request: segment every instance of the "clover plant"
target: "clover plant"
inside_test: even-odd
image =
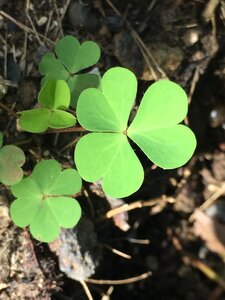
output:
[[[71,36],[65,36],[55,44],[55,53],[47,53],[43,58],[39,65],[39,69],[40,73],[44,76],[43,83],[48,79],[60,79],[64,80],[68,83],[71,93],[71,105],[76,108],[76,103],[79,95],[83,90],[89,87],[99,87],[99,76],[95,74],[90,74],[88,73],[82,74],[79,72],[97,63],[100,57],[100,48],[95,42],[91,41],[87,41],[81,44],[79,42],[75,37]]]
[[[24,130],[34,133],[40,133],[46,131],[49,127],[58,129],[73,126],[76,122],[75,116],[66,111],[71,104],[75,109],[76,116],[81,126],[86,130],[90,132],[79,139],[74,152],[74,159],[78,172],[73,169],[61,170],[60,164],[54,160],[44,160],[38,163],[29,177],[22,179],[22,172],[21,167],[25,160],[22,150],[14,146],[5,146],[1,148],[3,139],[0,134],[0,182],[11,186],[12,193],[16,198],[9,209],[13,222],[20,227],[29,226],[31,234],[37,239],[44,242],[52,241],[60,234],[60,227],[70,228],[76,225],[81,215],[81,209],[79,203],[72,197],[81,190],[81,177],[88,182],[102,180],[103,191],[111,197],[126,197],[137,191],[143,183],[144,177],[144,170],[133,148],[135,143],[153,163],[164,169],[172,169],[182,166],[191,158],[196,146],[195,134],[186,126],[181,123],[187,114],[188,105],[187,96],[183,89],[174,82],[167,80],[160,80],[152,84],[144,94],[134,119],[130,119],[131,111],[134,105],[137,91],[137,80],[134,74],[125,68],[117,67],[111,68],[105,73],[100,82],[98,76],[80,72],[96,63],[100,55],[100,48],[93,42],[85,42],[81,45],[74,37],[66,36],[56,43],[55,52],[46,54],[40,64],[39,69],[43,77],[43,85],[38,96],[39,107],[31,110],[20,112],[19,124]]]
[[[34,109],[20,112],[21,115],[19,121],[21,128],[27,131],[34,133],[38,133],[46,131],[48,127],[53,128],[65,128],[73,126],[76,122],[76,118],[72,114],[65,111],[68,107],[70,103],[70,92],[69,88],[67,84],[64,80],[56,80],[48,79],[42,88],[38,96],[38,101],[41,106],[42,107]]]
[[[11,190],[13,194],[17,199],[11,204],[10,210],[10,214],[13,221],[17,226],[22,227],[29,226],[32,235],[37,239],[44,242],[51,242],[60,234],[60,227],[71,228],[75,226],[81,217],[81,209],[79,203],[73,198],[71,196],[77,193],[81,190],[81,179],[77,171],[73,169],[67,169],[61,172],[61,166],[56,160],[43,160],[36,165],[30,177],[24,178],[17,184],[12,186]]]
[[[0,133],[0,182],[1,182],[5,185],[10,185],[15,184],[20,181],[23,177],[23,171],[21,167],[25,162],[25,157],[24,153],[19,147],[12,145],[6,145],[2,147],[3,143],[3,136],[1,132]]]
[[[134,120],[128,126],[129,116],[135,100],[137,89],[137,80],[134,74],[125,68],[115,67],[107,71],[102,78],[101,83],[101,90],[93,88],[89,88],[82,92],[79,98],[77,106],[77,117],[80,124],[86,129],[93,132],[86,135],[79,140],[76,147],[74,156],[76,165],[79,173],[83,179],[90,182],[102,179],[102,186],[105,193],[113,197],[126,197],[138,190],[143,182],[144,176],[143,168],[139,160],[131,146],[129,140],[131,140],[138,145],[151,161],[161,168],[168,169],[176,168],[183,165],[191,158],[196,146],[196,141],[194,133],[184,125],[178,124],[184,119],[187,114],[188,104],[187,97],[183,89],[178,85],[168,80],[161,80],[151,85],[147,90],[144,95]]]

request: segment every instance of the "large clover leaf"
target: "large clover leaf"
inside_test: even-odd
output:
[[[0,182],[1,182],[6,185],[10,185],[15,184],[21,180],[23,176],[23,171],[21,167],[25,162],[25,157],[24,153],[19,147],[12,145],[7,145],[2,147],[3,141],[3,136],[1,132],[0,133]]]
[[[71,114],[63,110],[67,109],[70,103],[70,93],[69,88],[67,84],[64,80],[49,80],[44,84],[38,96],[38,101],[41,106],[41,108],[24,111],[20,112],[21,115],[19,121],[21,128],[27,131],[34,133],[38,133],[46,131],[48,127],[53,128],[66,128],[72,126],[76,123],[76,118]]]
[[[77,171],[73,169],[67,169],[61,172],[61,166],[56,160],[45,160],[36,165],[30,177],[25,178],[17,184],[12,186],[12,193],[17,199],[11,204],[10,213],[13,221],[17,226],[22,227],[30,226],[31,234],[37,239],[43,242],[51,242],[60,234],[60,227],[71,228],[75,226],[79,220],[81,215],[81,209],[78,202],[70,196],[80,191],[81,187],[81,179]]]
[[[133,193],[139,189],[143,181],[144,175],[143,169],[135,153],[129,143],[129,138],[134,141],[155,164],[165,169],[170,169],[182,166],[191,158],[196,146],[196,141],[194,133],[187,127],[179,124],[185,117],[187,113],[188,103],[186,94],[180,86],[175,83],[168,80],[161,80],[151,85],[147,90],[143,98],[138,111],[131,125],[128,128],[128,121],[131,109],[135,101],[137,86],[137,81],[133,73],[123,68],[118,67],[108,70],[104,75],[101,82],[101,91],[93,88],[88,89],[82,92],[79,98],[77,106],[77,117],[80,124],[89,131],[96,131],[81,138],[77,144],[75,151],[75,161],[78,171],[84,180],[91,182],[101,179],[104,192],[113,197],[124,197]]]
[[[92,74],[87,73],[85,74],[76,74],[79,72],[97,63],[100,57],[100,49],[98,45],[94,42],[90,41],[85,42],[80,45],[79,41],[72,36],[65,36],[60,40],[56,43],[55,50],[55,54],[51,53],[47,53],[43,58],[39,65],[39,70],[41,74],[45,76],[42,82],[44,82],[48,79],[61,79],[67,81],[72,95],[71,100],[71,105],[76,108],[76,103],[79,96],[82,91],[87,88],[99,86],[99,76]]]

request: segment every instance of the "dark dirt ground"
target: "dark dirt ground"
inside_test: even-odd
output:
[[[8,207],[13,198],[6,186],[0,185],[0,299],[36,299],[79,300],[88,299],[83,287],[85,281],[94,300],[146,299],[187,300],[212,300],[225,299],[225,144],[225,1],[221,0],[138,0],[114,0],[46,1],[26,0],[14,1],[0,0],[0,128],[5,136],[5,144],[16,144],[26,152],[25,174],[29,174],[36,163],[43,158],[56,158],[64,167],[73,166],[73,142],[77,137],[76,133],[34,135],[18,131],[15,112],[31,108],[35,105],[41,77],[38,71],[38,64],[43,54],[54,46],[54,42],[64,34],[75,35],[80,41],[94,40],[101,46],[102,54],[98,67],[101,73],[115,65],[125,66],[134,71],[139,80],[139,99],[145,90],[153,81],[166,76],[182,85],[189,96],[190,106],[187,121],[197,136],[198,147],[194,156],[187,165],[176,170],[166,171],[156,168],[137,150],[139,156],[145,168],[146,177],[143,185],[137,193],[124,200],[109,199],[104,196],[98,184],[85,184],[82,193],[78,198],[83,210],[83,218],[74,230],[63,231],[59,239],[50,245],[39,243],[31,238],[28,231],[18,229],[11,223],[8,213]],[[121,206],[124,202],[135,208],[129,212],[123,212],[111,218],[106,214],[112,207]],[[96,282],[87,278],[101,280]],[[129,282],[135,276],[134,282]]]

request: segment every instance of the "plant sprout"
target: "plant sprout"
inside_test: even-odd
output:
[[[86,41],[80,45],[79,41],[75,37],[71,36],[65,36],[56,43],[55,48],[55,54],[50,52],[45,55],[39,65],[39,69],[40,73],[44,76],[43,83],[48,79],[60,79],[64,80],[68,83],[71,93],[71,105],[76,108],[76,103],[80,93],[85,89],[89,87],[99,87],[99,76],[92,74],[86,73],[82,74],[79,72],[97,63],[100,57],[100,49],[98,45],[94,42],[90,41]]]
[[[53,128],[65,128],[73,126],[76,122],[76,118],[72,114],[65,111],[68,107],[70,103],[70,91],[68,86],[66,82],[62,80],[52,80],[48,79],[42,88],[38,96],[38,101],[41,106],[40,108],[24,111],[20,112],[21,115],[19,121],[21,128],[27,131],[34,133],[38,133],[46,131],[48,127]]]

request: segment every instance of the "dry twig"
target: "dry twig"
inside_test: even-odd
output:
[[[94,300],[86,283],[84,280],[81,280],[79,281],[83,288],[86,295],[88,299],[89,300]]]
[[[157,198],[146,201],[136,201],[132,203],[123,205],[112,209],[107,212],[105,216],[107,219],[111,218],[116,215],[121,213],[129,211],[140,208],[146,207],[150,207],[155,205],[158,204],[163,201],[169,203],[174,203],[175,201],[175,199],[171,197],[159,197],[161,198]]]
[[[106,0],[106,1],[110,7],[114,10],[114,12],[123,18],[127,26],[130,31],[133,38],[137,44],[140,49],[143,56],[149,69],[153,76],[155,80],[157,80],[161,78],[168,78],[167,74],[164,71],[158,64],[153,56],[151,52],[145,44],[144,42],[135,30],[130,24],[127,20],[114,5],[111,1],[112,0]],[[153,68],[152,63],[156,69],[160,75],[160,76],[157,75]]]
[[[129,255],[117,249],[111,247],[111,246],[104,244],[103,245],[103,246],[111,251],[113,251],[111,252],[126,259],[130,259],[133,258]]]
[[[86,282],[101,285],[120,285],[132,283],[142,280],[143,280],[149,277],[149,276],[153,273],[149,271],[147,272],[137,276],[125,279],[117,280],[104,280],[92,279],[90,278],[85,280]]]
[[[209,22],[212,18],[218,5],[219,5],[220,0],[209,0],[202,14],[203,19],[205,22]]]
[[[36,35],[40,36],[38,37],[43,39],[47,41],[46,42],[50,43],[51,45],[55,43],[54,42],[45,36],[40,33],[36,32],[31,28],[18,21],[14,18],[12,17],[4,11],[2,10],[0,10],[0,15],[5,18],[9,20],[15,24],[20,28],[25,31],[26,31],[35,35],[38,34]]]

